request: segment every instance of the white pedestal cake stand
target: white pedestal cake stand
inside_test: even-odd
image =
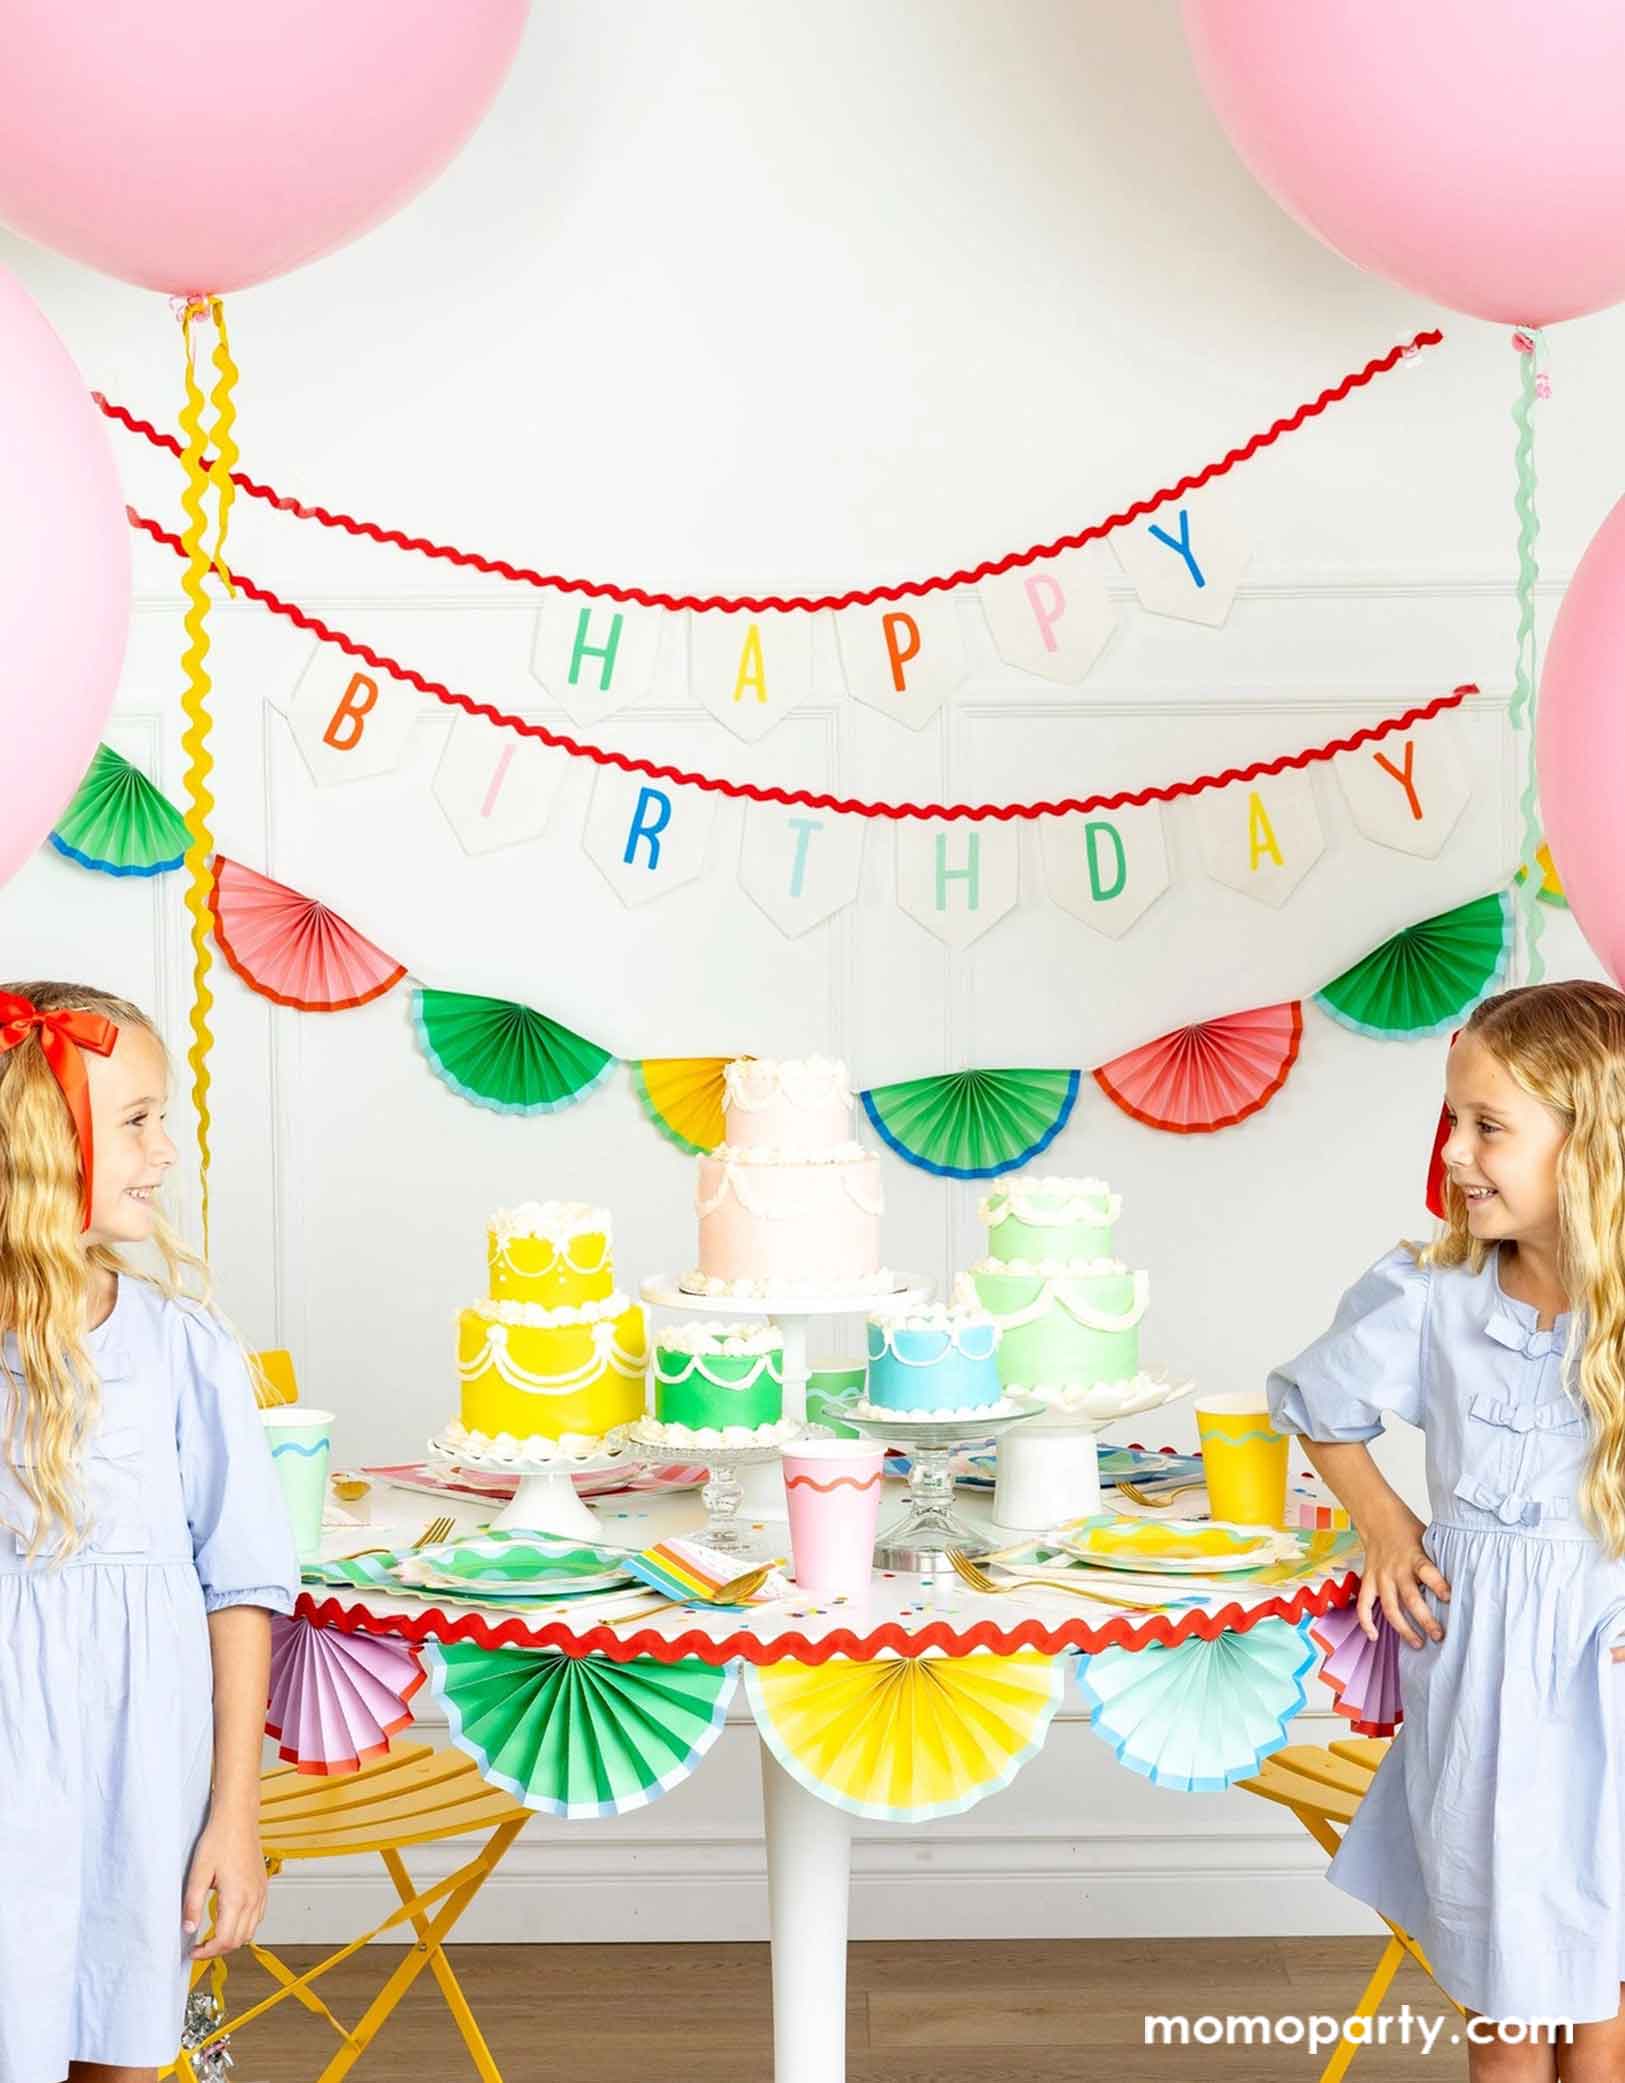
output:
[[[519,1478],[515,1497],[489,1522],[494,1528],[546,1533],[599,1542],[604,1539],[604,1527],[575,1490],[572,1476],[616,1470],[633,1473],[644,1461],[636,1451],[622,1451],[605,1443],[604,1450],[580,1459],[559,1457],[545,1463],[503,1459],[454,1448],[438,1439],[429,1441],[430,1459],[439,1465]]]
[[[656,1275],[643,1280],[640,1297],[651,1306],[717,1318],[776,1322],[784,1335],[784,1415],[806,1421],[807,1335],[813,1320],[911,1308],[930,1297],[932,1282],[920,1276],[899,1274],[897,1287],[884,1290],[832,1290],[825,1294],[794,1293],[749,1297],[696,1294],[683,1289],[673,1275]],[[745,1467],[741,1474],[742,1507],[758,1518],[784,1519],[785,1509],[782,1482],[772,1461]]]
[[[1189,1393],[1195,1385],[1144,1378],[1137,1384],[1100,1384],[1083,1406],[1071,1412],[1041,1405],[1034,1421],[999,1439],[992,1518],[999,1528],[1017,1532],[1045,1532],[1068,1521],[1100,1513],[1102,1506],[1097,1443],[1099,1434],[1120,1419],[1151,1411]]]

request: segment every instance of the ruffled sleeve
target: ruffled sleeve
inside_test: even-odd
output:
[[[1430,1275],[1403,1246],[1387,1254],[1345,1293],[1330,1328],[1294,1359],[1271,1372],[1266,1387],[1267,1404],[1276,1429],[1325,1443],[1370,1441],[1381,1432],[1389,1415],[1419,1427],[1424,1421],[1423,1358]]]
[[[246,1362],[237,1341],[215,1317],[198,1307],[183,1309],[184,1352],[177,1395],[177,1446],[185,1509],[207,1612],[233,1605],[255,1605],[291,1614],[298,1594],[299,1572],[288,1514],[258,1412]]]

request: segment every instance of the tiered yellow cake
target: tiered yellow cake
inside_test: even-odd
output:
[[[647,1347],[643,1311],[615,1288],[609,1212],[585,1204],[549,1201],[494,1214],[487,1232],[491,1298],[460,1313],[458,1364],[463,1435],[472,1451],[489,1442],[555,1441],[566,1452],[581,1451],[616,1426],[641,1415]]]

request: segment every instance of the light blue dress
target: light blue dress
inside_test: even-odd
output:
[[[1589,1444],[1589,1419],[1561,1378],[1569,1315],[1542,1332],[1536,1308],[1504,1293],[1494,1252],[1482,1272],[1422,1269],[1396,1249],[1345,1294],[1330,1330],[1269,1378],[1268,1403],[1278,1427],[1322,1441],[1370,1441],[1393,1415],[1424,1429],[1431,1519],[1422,1544],[1452,1589],[1449,1603],[1425,1593],[1444,1640],[1399,1648],[1404,1722],[1330,1865],[1331,1880],[1415,1936],[1450,1996],[1486,2016],[1592,2021],[1616,2016],[1625,1969],[1625,1668],[1609,1656],[1625,1615],[1625,1564],[1607,1558],[1579,1515],[1579,1491]]]
[[[191,1855],[208,1810],[212,1762],[212,1672],[206,1614],[237,1603],[291,1612],[299,1582],[288,1521],[240,1349],[220,1323],[196,1305],[170,1303],[145,1281],[122,1277],[113,1312],[88,1338],[102,1384],[103,1420],[85,1461],[85,1489],[95,1524],[89,1544],[59,1569],[24,1559],[34,1508],[9,1468],[0,1476],[0,1693],[0,2083],[61,2083],[71,2059],[136,2066],[168,2064],[178,2048],[190,1943],[181,1930],[182,1898]]]

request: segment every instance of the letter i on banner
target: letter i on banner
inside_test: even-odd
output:
[[[924,728],[964,680],[970,668],[956,599],[934,596],[884,605],[839,610],[835,618],[842,666],[850,693],[857,700],[882,711],[912,728]]]
[[[1205,866],[1211,878],[1271,907],[1283,905],[1324,852],[1324,836],[1311,778],[1297,772],[1246,783],[1237,783],[1204,793],[1196,803]]]
[[[1006,823],[994,820],[933,823],[911,820],[898,825],[896,837],[897,896],[900,907],[940,940],[957,949],[970,945],[1014,908],[1019,898],[1019,835]]]
[[[314,780],[321,785],[376,778],[395,772],[402,763],[411,731],[423,705],[418,692],[379,669],[361,668],[331,645],[319,644],[296,685],[287,710],[288,722]]]
[[[1103,935],[1121,938],[1169,886],[1171,879],[1162,810],[1153,804],[1040,820],[1046,889],[1051,900]]]
[[[1113,633],[1116,619],[1095,551],[1083,548],[1014,569],[982,582],[976,589],[998,654],[1008,665],[1061,684],[1077,684],[1086,677]]]
[[[749,742],[761,738],[812,691],[812,615],[804,613],[730,613],[707,611],[689,614],[689,677],[692,696],[732,733]]]
[[[591,723],[627,705],[647,699],[653,689],[663,629],[672,619],[666,612],[578,594],[560,594],[539,611],[532,645],[531,670],[538,683],[579,723]]]
[[[543,834],[568,763],[565,755],[521,734],[493,725],[481,717],[462,716],[453,721],[434,780],[432,792],[466,852],[475,856],[535,840]]]
[[[741,887],[787,938],[796,938],[856,901],[861,881],[866,820],[827,811],[753,803],[746,805],[739,871]]]
[[[623,902],[631,906],[650,902],[698,879],[704,871],[706,852],[718,805],[714,794],[603,768],[595,779],[583,835],[584,849]]]
[[[1440,715],[1402,737],[1398,734],[1338,756],[1332,763],[1354,821],[1365,838],[1423,859],[1436,857],[1468,804],[1470,789],[1458,739],[1458,718]]]

